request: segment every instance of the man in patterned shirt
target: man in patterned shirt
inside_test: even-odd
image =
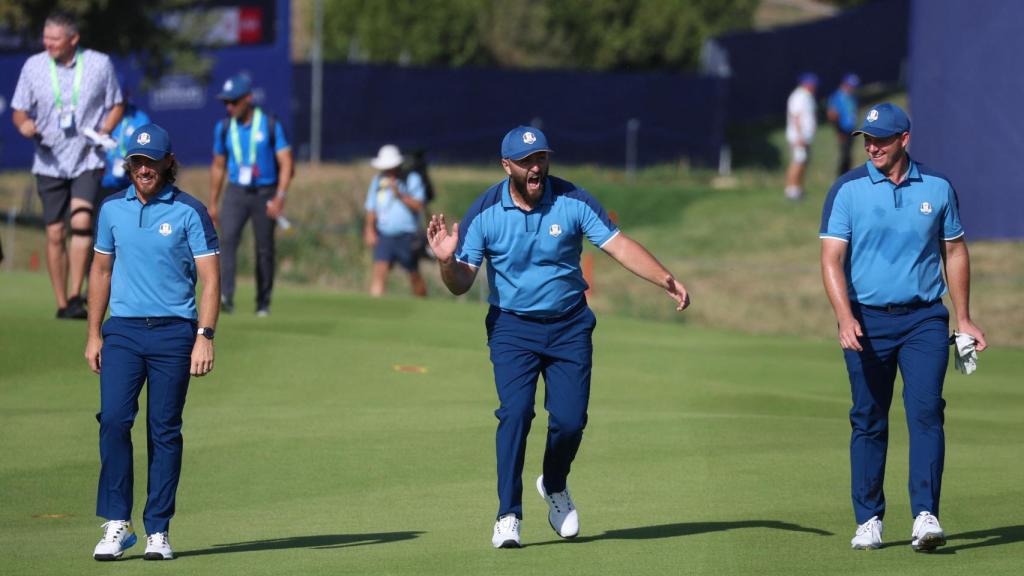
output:
[[[96,141],[110,134],[120,121],[123,114],[122,95],[108,55],[79,47],[80,38],[76,22],[67,13],[50,14],[44,25],[43,40],[45,51],[31,56],[23,66],[12,101],[12,120],[21,135],[35,143],[35,154],[32,169],[42,201],[47,240],[47,265],[58,308],[57,318],[86,318],[85,304],[80,295],[93,243],[93,211],[99,191],[104,165],[104,152]],[[70,209],[71,247],[65,247],[66,234],[64,222]]]

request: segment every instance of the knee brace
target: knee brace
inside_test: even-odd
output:
[[[86,228],[77,228],[71,225],[70,232],[72,236],[82,236],[93,237],[94,232],[92,227]],[[77,213],[85,213],[92,217],[94,213],[93,209],[89,207],[81,206],[71,211],[70,217],[72,220]]]

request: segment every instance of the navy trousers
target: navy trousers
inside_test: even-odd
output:
[[[496,442],[499,507],[497,517],[513,512],[522,519],[522,476],[527,440],[534,415],[534,401],[539,374],[543,375],[545,383],[545,409],[549,412],[547,440],[543,464],[543,473],[547,492],[557,492],[565,489],[568,474],[581,442],[587,419],[593,352],[592,335],[597,319],[583,300],[580,305],[561,318],[543,320],[526,318],[491,307],[486,320],[488,342],[500,407],[494,412],[499,421],[496,436]]]
[[[194,321],[178,318],[130,318],[112,317],[104,323],[100,378],[101,410],[97,417],[100,424],[99,438],[101,466],[97,497],[97,515],[110,520],[127,520],[131,518],[133,503],[133,450],[131,432],[138,409],[138,401],[144,381],[148,383],[147,403],[148,465],[147,501],[143,517],[147,534],[166,532],[175,510],[175,497],[180,475],[183,448],[182,417],[190,375],[191,352],[196,338]]]
[[[861,324],[865,336],[862,340],[863,352],[844,351],[851,387],[853,406],[849,413],[852,432],[850,445],[852,500],[857,523],[863,523],[874,516],[885,517],[884,477],[889,427],[888,415],[898,368],[903,380],[903,397],[909,435],[909,492],[913,517],[924,510],[938,515],[945,449],[943,384],[949,356],[948,311],[940,300],[932,304],[886,311],[853,304],[853,313]]]

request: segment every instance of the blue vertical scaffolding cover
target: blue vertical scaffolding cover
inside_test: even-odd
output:
[[[917,159],[949,177],[957,189],[964,227],[969,238],[1008,239],[1024,238],[1024,137],[1024,76],[1021,72],[1021,58],[1024,53],[1024,34],[1020,34],[1020,25],[1024,20],[1024,2],[1008,2],[1004,0],[914,0],[911,9],[908,79],[912,122],[911,154]]]

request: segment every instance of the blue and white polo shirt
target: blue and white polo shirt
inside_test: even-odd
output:
[[[195,259],[219,254],[219,242],[214,226],[204,205],[192,196],[169,184],[145,204],[139,200],[134,185],[109,197],[102,203],[98,219],[95,252],[114,256],[110,298],[110,316],[125,317],[178,317],[197,320],[195,298],[196,272]]]
[[[268,114],[258,108],[260,119],[258,130],[253,130],[257,115],[255,111],[248,125],[237,124],[239,150],[235,149],[230,129],[231,123],[230,119],[222,119],[215,124],[213,152],[214,156],[225,155],[227,159],[228,179],[230,183],[239,184],[240,167],[239,158],[245,166],[253,166],[252,186],[272,186],[278,182],[276,152],[291,148],[280,121],[274,120],[274,149],[270,147],[270,138]],[[250,140],[255,138],[255,163],[249,162]]]
[[[908,175],[901,184],[895,185],[869,162],[845,174],[834,184],[825,201],[819,238],[833,238],[849,243],[845,267],[850,301],[873,306],[935,301],[947,292],[942,272],[942,243],[965,235],[959,217],[957,194],[949,180],[910,159]]]
[[[542,198],[533,211],[525,212],[515,205],[510,194],[508,179],[493,186],[478,198],[464,217],[459,227],[460,235],[455,257],[460,262],[479,269],[485,257],[488,261],[489,303],[503,310],[532,317],[555,317],[564,314],[579,302],[588,286],[584,280],[580,266],[583,236],[600,248],[618,234],[618,230],[596,199],[570,182],[554,177],[547,177]]]

